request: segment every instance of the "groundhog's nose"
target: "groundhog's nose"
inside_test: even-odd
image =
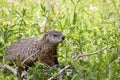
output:
[[[62,40],[66,39],[65,38],[65,36],[62,36]]]

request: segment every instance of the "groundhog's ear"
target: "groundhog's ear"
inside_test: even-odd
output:
[[[48,32],[47,33],[46,31],[45,36],[48,36]]]

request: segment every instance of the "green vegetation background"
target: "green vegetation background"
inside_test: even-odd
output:
[[[47,6],[46,0],[0,0],[0,55],[3,56],[8,46],[17,40],[26,37],[42,37],[42,33],[40,31],[41,29],[39,24],[43,22],[46,15],[48,16],[49,20],[46,25],[46,30],[53,30],[53,29],[61,31],[66,37],[65,41],[60,45],[58,50],[59,56],[59,61],[62,66],[66,66],[68,64],[72,64],[75,70],[71,69],[65,72],[69,73],[69,75],[65,75],[64,80],[120,80],[120,1],[118,0],[51,0],[50,7],[49,5],[47,10],[46,8],[46,4]],[[108,47],[109,48],[105,51],[101,51],[99,54],[81,58],[80,60],[75,61],[74,62],[72,58],[76,55],[81,53],[85,53],[96,52],[94,51],[99,50],[102,48],[107,45]],[[44,72],[40,71],[37,70],[35,66],[31,68],[31,73],[29,77],[30,78],[36,80],[44,80],[43,76],[45,76]],[[0,75],[0,80],[18,80],[17,77],[16,77],[9,72],[2,72],[1,70]],[[54,76],[58,72],[54,72],[50,75]],[[35,65],[39,66],[38,65],[39,63]],[[2,65],[2,60],[1,63]]]

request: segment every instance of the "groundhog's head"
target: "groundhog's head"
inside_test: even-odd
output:
[[[49,43],[53,44],[57,44],[61,42],[65,39],[65,37],[61,32],[53,30],[53,31],[46,32],[45,37],[45,38]]]

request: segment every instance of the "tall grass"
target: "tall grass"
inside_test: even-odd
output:
[[[48,21],[45,26],[47,31],[55,29],[58,30],[62,31],[62,33],[66,35],[66,39],[59,47],[58,54],[59,52],[59,60],[60,64],[64,66],[68,64],[72,64],[74,68],[67,71],[65,71],[70,73],[71,74],[65,76],[63,80],[119,80],[120,78],[120,49],[119,51],[120,45],[120,18],[120,9],[119,11],[120,5],[120,1],[118,0],[51,0],[49,8],[47,10],[46,5],[47,5],[46,0],[12,0],[1,0],[0,3],[0,55],[4,55],[5,51],[6,48],[11,44],[17,40],[26,37],[40,37],[42,36],[42,32],[40,32],[41,28],[39,24],[43,22],[45,17],[47,16],[49,20]],[[110,48],[105,51],[101,51],[100,54],[82,58],[82,59],[73,62],[73,57],[78,54],[93,52],[100,49],[106,45]],[[44,76],[41,71],[36,70],[36,67],[32,67],[31,70],[30,78],[33,78],[37,80],[38,78],[41,80],[41,76]],[[11,74],[7,72],[7,74],[0,72],[0,79],[5,80],[9,79],[10,80],[15,79],[17,80],[17,78]],[[57,72],[52,72],[54,73],[49,73],[54,76]]]

